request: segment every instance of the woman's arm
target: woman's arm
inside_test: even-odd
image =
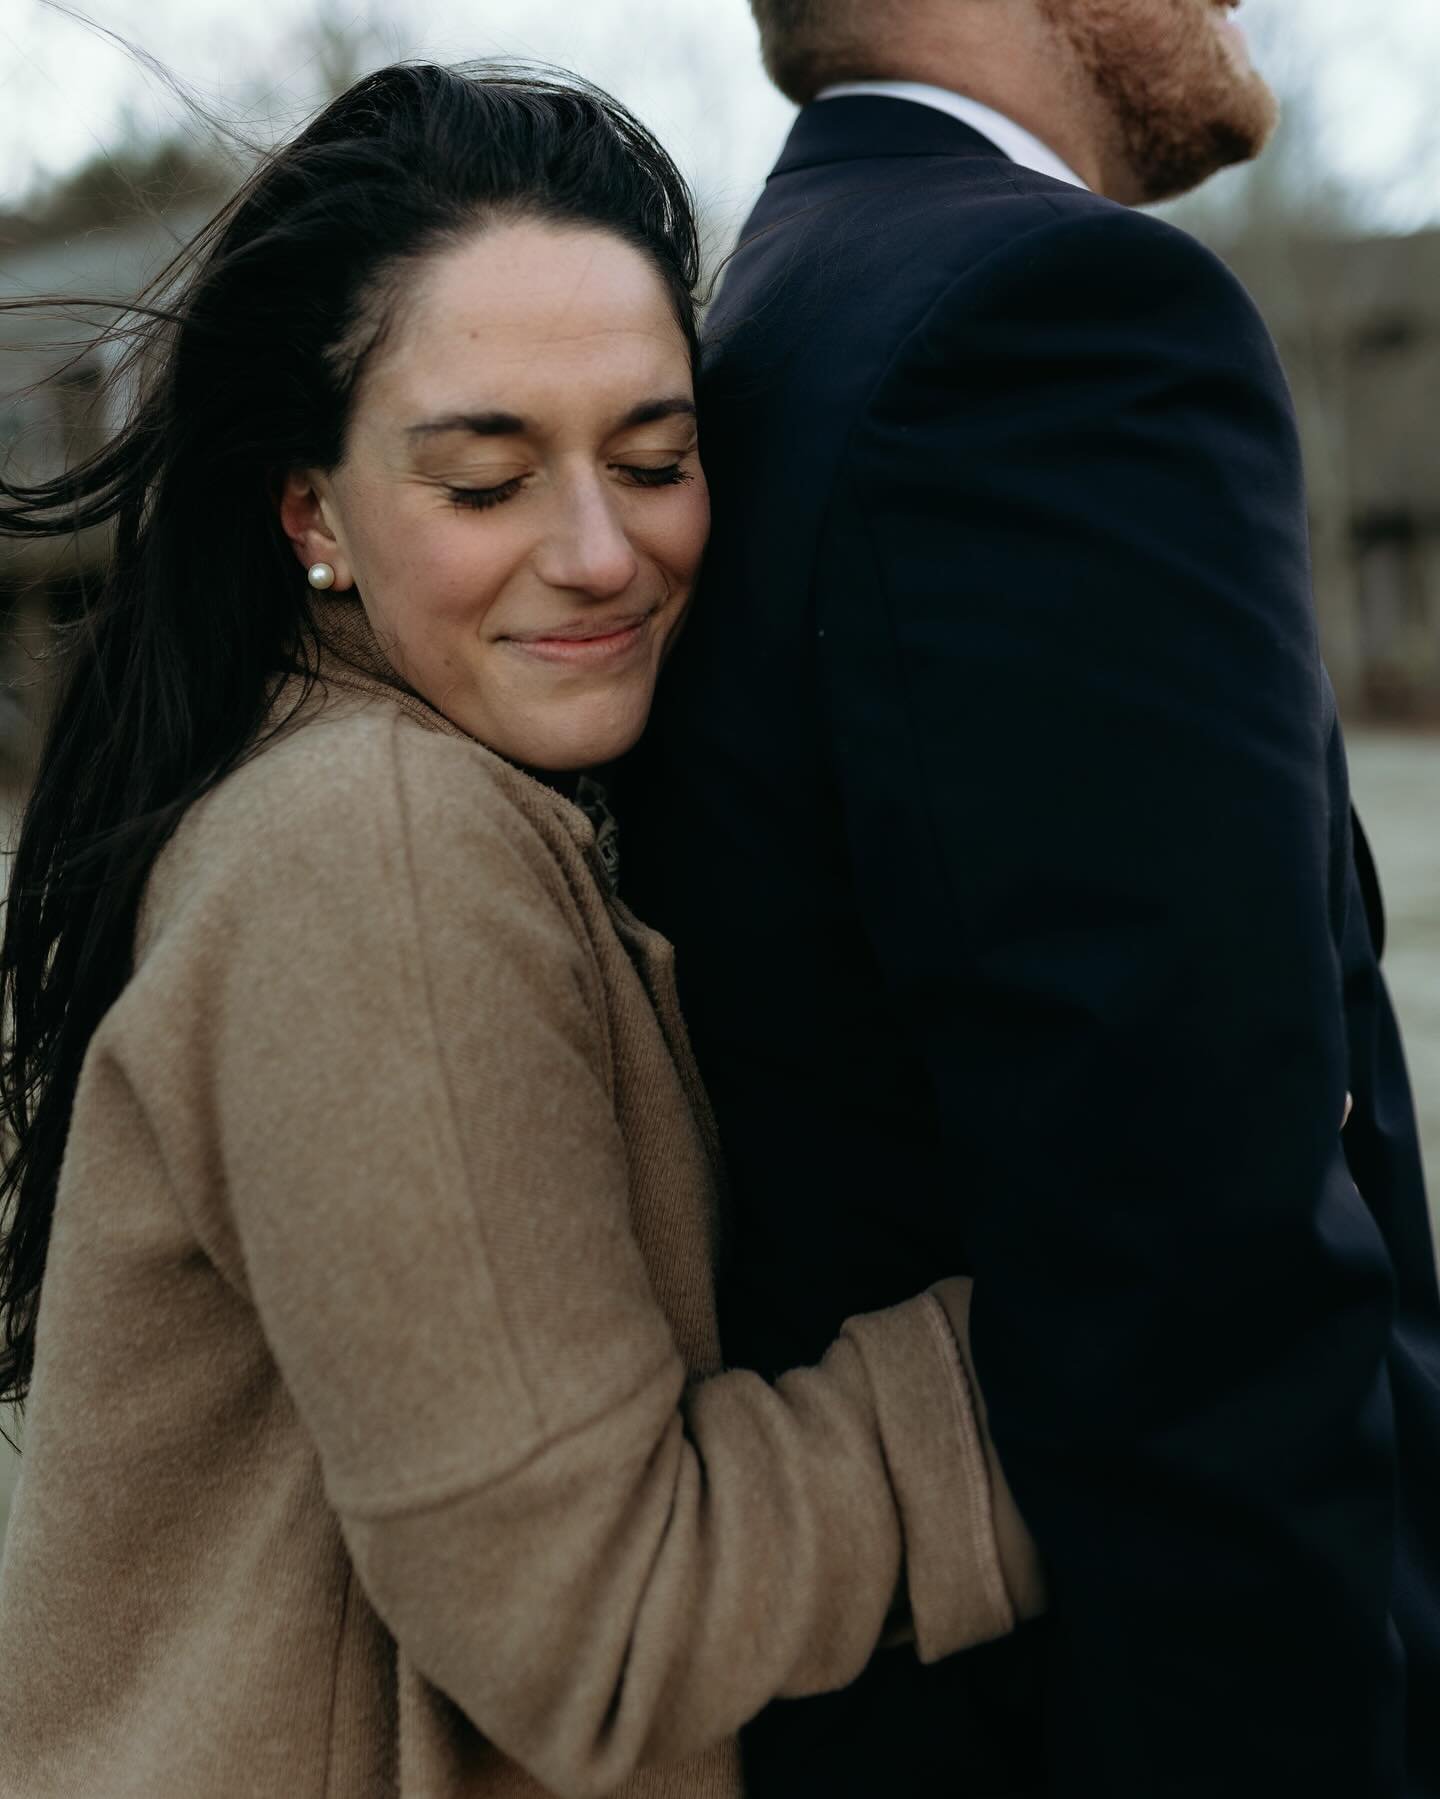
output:
[[[860,1673],[902,1597],[926,1659],[1002,1634],[1036,1601],[1029,1545],[1005,1537],[1010,1587],[997,1548],[992,1483],[950,1312],[962,1333],[969,1294],[963,1282],[848,1325],[821,1365],[770,1384],[739,1370],[690,1386],[630,1230],[627,1156],[613,1117],[606,1015],[559,868],[485,785],[465,745],[370,724],[318,802],[297,794],[229,890],[223,927],[210,923],[208,1032],[219,1156],[247,1288],[313,1441],[363,1585],[410,1659],[499,1746],[558,1793],[603,1793],[641,1762],[689,1754],[730,1733],[772,1698],[843,1686]]]

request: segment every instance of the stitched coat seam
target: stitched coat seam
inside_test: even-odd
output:
[[[1015,1617],[999,1560],[994,1517],[994,1502],[968,1373],[959,1355],[945,1310],[933,1294],[926,1294],[925,1314],[949,1377],[946,1384],[957,1435],[965,1448],[961,1461],[968,1508],[983,1527],[975,1558],[988,1605],[1007,1630],[1014,1627]]]
[[[371,1496],[348,1498],[338,1486],[327,1485],[327,1497],[337,1513],[348,1521],[363,1524],[381,1524],[409,1519],[481,1496],[521,1476],[551,1453],[583,1438],[591,1431],[608,1430],[615,1414],[625,1410],[668,1373],[676,1373],[676,1400],[683,1388],[683,1371],[672,1345],[624,1395],[610,1401],[605,1413],[587,1417],[561,1430],[540,1436],[523,1455],[503,1468],[482,1476],[466,1471],[437,1478],[429,1487],[405,1496]],[[655,1454],[653,1442],[637,1453],[636,1460],[647,1461]]]
[[[442,1131],[436,1133],[438,1154],[453,1165],[458,1190],[465,1195],[464,1215],[469,1227],[461,1233],[472,1265],[478,1262],[477,1290],[489,1293],[501,1324],[509,1368],[530,1410],[529,1427],[543,1431],[544,1413],[517,1348],[501,1282],[496,1275],[482,1208],[477,1202],[472,1173],[465,1158],[452,1072],[444,1051],[435,1009],[433,975],[429,961],[419,947],[424,937],[416,874],[412,827],[395,738],[400,716],[397,712],[386,739],[388,777],[406,875],[405,894],[408,932],[397,932],[398,941],[411,947],[406,958],[418,972],[419,1008],[439,1075],[431,1090],[439,1094]]]

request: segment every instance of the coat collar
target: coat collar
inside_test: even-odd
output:
[[[776,177],[804,168],[845,161],[915,156],[1008,159],[1002,150],[964,123],[932,107],[890,97],[868,96],[818,100],[800,110],[774,171]]]
[[[396,671],[371,627],[366,612],[356,595],[312,595],[309,602],[317,671],[323,683],[375,697],[383,697],[431,732],[464,738],[467,734],[419,695]]]

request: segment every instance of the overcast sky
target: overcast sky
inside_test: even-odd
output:
[[[621,95],[662,136],[715,210],[733,217],[758,187],[786,129],[792,109],[767,86],[743,0],[458,0],[318,0],[333,20],[372,32],[391,54],[454,58],[515,53],[574,67]],[[1246,0],[1253,32],[1316,100],[1325,124],[1319,155],[1366,190],[1366,216],[1392,229],[1440,220],[1440,4],[1435,0],[1390,0],[1371,6],[1352,0]],[[162,130],[179,112],[162,85],[112,43],[33,0],[0,0],[0,204],[13,200],[39,177],[64,170],[115,139],[128,117]],[[314,0],[79,0],[88,15],[149,51],[225,114],[287,123],[315,102],[318,76],[300,23]]]

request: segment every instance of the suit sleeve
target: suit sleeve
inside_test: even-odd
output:
[[[975,1282],[975,1356],[1001,1458],[1050,1569],[1056,1632],[1052,1792],[1129,1799],[1288,1791],[1344,1799],[1393,1791],[1401,1680],[1389,1622],[1394,1444],[1385,1362],[1393,1282],[1381,1240],[1347,1173],[1338,1131],[1347,1089],[1340,970],[1329,924],[1324,745],[1332,708],[1314,637],[1299,452],[1283,376],[1255,309],[1219,263],[1184,235],[1137,214],[1049,223],[951,286],[915,328],[854,429],[824,531],[816,587],[834,755],[858,899],[875,952],[932,1084]]]

